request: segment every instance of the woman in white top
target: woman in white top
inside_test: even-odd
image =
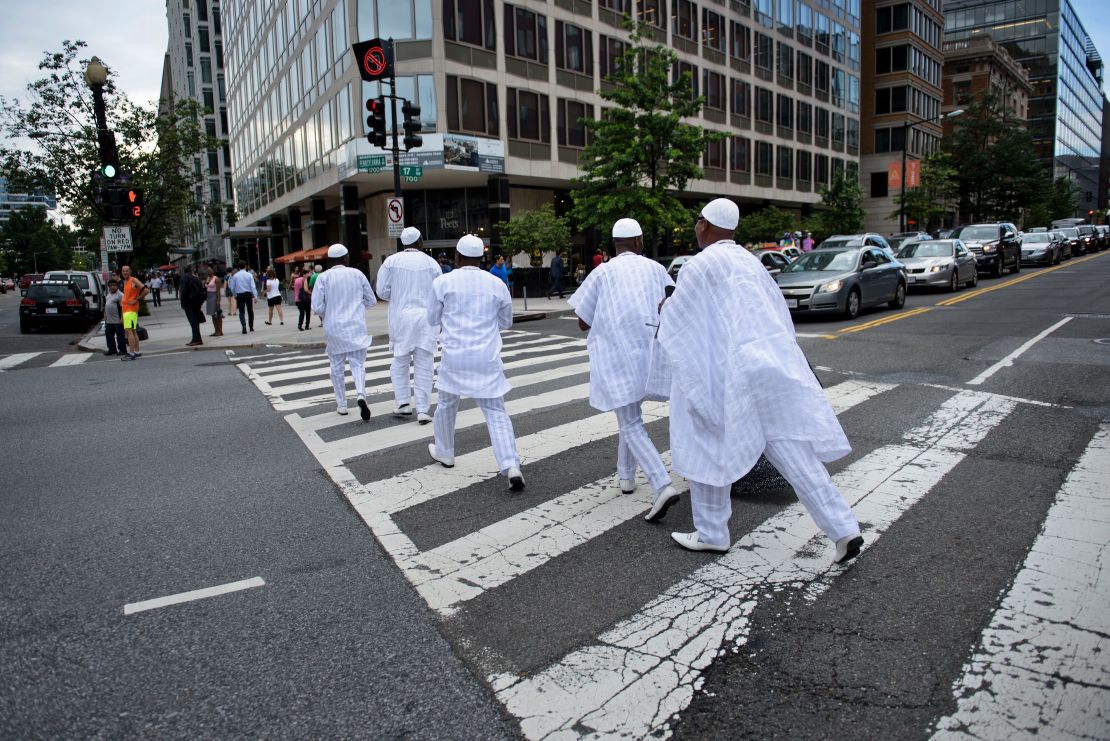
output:
[[[284,325],[283,317],[282,300],[280,290],[280,282],[277,278],[273,268],[269,268],[265,274],[265,285],[266,297],[268,308],[268,320],[264,323],[271,326],[275,308],[276,307],[279,318],[279,324]]]

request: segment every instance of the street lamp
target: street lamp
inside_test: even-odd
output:
[[[915,122],[907,121],[903,123],[903,131],[901,175],[901,189],[899,215],[900,219],[900,232],[906,232],[905,203],[906,163],[910,129],[923,124],[955,117],[964,113],[964,109],[957,109],[929,119],[922,119]]]
[[[97,129],[97,137],[100,161],[104,165],[111,165],[118,171],[118,153],[115,141],[114,133],[109,130],[106,119],[106,109],[103,94],[103,89],[108,79],[108,71],[98,57],[94,56],[87,65],[84,75],[85,81],[93,93],[94,107],[94,113]]]

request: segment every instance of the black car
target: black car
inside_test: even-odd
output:
[[[1083,224],[1075,226],[1079,233],[1079,237],[1083,244],[1084,253],[1091,253],[1096,252],[1102,249],[1102,244],[1096,226]]]
[[[66,281],[41,281],[32,283],[28,286],[25,296],[20,300],[19,312],[20,330],[24,335],[36,327],[63,324],[79,324],[83,327],[87,325],[90,308],[88,301],[83,292],[75,283]]]
[[[1021,242],[1016,228],[1012,223],[998,222],[997,223],[975,224],[958,227],[949,238],[961,240],[964,244],[976,257],[978,271],[988,273],[998,278],[1008,269],[1014,273],[1020,272],[1021,262]]]

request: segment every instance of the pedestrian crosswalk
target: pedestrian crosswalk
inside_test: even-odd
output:
[[[431,427],[393,418],[388,350],[372,348],[367,359],[367,387],[373,418],[367,423],[336,415],[323,353],[279,352],[231,359],[280,412],[420,595],[443,620],[443,626],[530,738],[666,735],[672,718],[692,701],[706,668],[723,652],[745,644],[753,612],[781,588],[799,589],[814,601],[846,570],[830,566],[832,549],[800,504],[788,496],[764,507],[767,516],[743,531],[734,526],[732,550],[715,559],[676,550],[666,537],[669,530],[690,530],[688,504],[671,511],[661,528],[641,522],[651,494],[642,476],[635,494],[621,495],[615,479],[616,418],[588,407],[588,361],[584,340],[515,330],[504,333],[504,364],[513,389],[506,397],[529,487],[522,494],[510,494],[496,468],[480,411],[472,405],[459,409],[455,468],[446,469],[427,458]],[[921,384],[918,388],[849,375],[829,385],[825,394],[838,416],[863,418],[888,408],[906,409],[910,393],[926,394],[936,405],[909,416],[899,438],[861,449],[829,468],[864,526],[867,549],[1013,416],[1026,401],[977,389]],[[667,403],[644,403],[644,422],[668,465]],[[609,581],[609,574],[626,575],[621,590]],[[685,495],[687,483],[673,474],[675,488]],[[741,481],[733,496],[750,496]]]
[[[83,364],[94,358],[104,357],[96,353],[74,352],[33,352],[17,353],[0,356],[0,372],[46,367],[66,367]]]

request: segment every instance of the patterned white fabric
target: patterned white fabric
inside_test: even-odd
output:
[[[675,292],[661,310],[659,340],[667,355],[672,370],[670,425],[673,469],[687,478],[714,486],[728,485],[746,475],[770,442],[784,440],[808,441],[819,461],[835,460],[850,452],[850,445],[796,341],[793,325],[779,288],[758,259],[730,240],[712,244],[684,264]]]
[[[764,453],[769,461],[793,487],[798,498],[821,530],[834,542],[846,536],[858,534],[860,530],[858,522],[841,492],[836,488],[825,466],[814,454],[811,443],[789,440],[769,442]]]
[[[367,331],[365,311],[376,303],[376,299],[365,275],[360,270],[337,264],[321,273],[313,286],[311,306],[313,312],[321,317],[326,343],[328,355],[350,352],[359,349],[366,350],[373,342]]]
[[[590,363],[590,405],[599,410],[608,411],[648,398],[665,398],[669,391],[670,378],[666,372],[667,364],[655,338],[659,320],[658,305],[664,297],[665,288],[673,283],[666,270],[657,262],[631,252],[623,252],[592,271],[568,301],[578,316],[591,327],[587,340]]]
[[[641,401],[615,408],[619,429],[617,467],[618,476],[622,479],[634,479],[637,462],[644,472],[654,492],[658,492],[670,483],[670,478],[659,454],[647,433],[642,418]]]
[[[731,514],[731,485],[715,486],[691,480],[690,487],[692,518],[701,542],[714,545],[727,546],[731,544],[728,524]]]
[[[379,268],[376,287],[378,296],[388,302],[389,346],[395,356],[409,356],[415,348],[421,348],[431,353],[435,352],[438,327],[430,325],[427,320],[427,311],[432,295],[432,282],[442,274],[440,266],[434,259],[417,249],[408,249],[389,256]]]
[[[349,367],[355,387],[356,396],[365,396],[365,382],[366,372],[365,368],[367,351],[363,348],[347,352],[335,353],[329,351],[328,355],[330,363],[330,376],[337,403],[338,409],[347,409],[347,404],[344,371],[344,363]]]
[[[395,399],[395,406],[399,407],[409,403],[414,396],[416,413],[428,413],[430,406],[430,397],[434,379],[433,354],[423,349],[416,349],[409,355],[401,356],[395,355],[390,369]],[[410,358],[414,369],[412,387],[410,387],[409,376]]]
[[[501,474],[506,474],[510,467],[520,467],[520,460],[516,450],[514,430],[502,398],[474,398],[475,403],[482,411],[485,418],[493,452]],[[458,406],[461,396],[440,390],[435,414],[433,418],[434,437],[437,455],[454,458],[455,426]]]
[[[512,301],[505,284],[496,277],[475,267],[467,266],[439,276],[433,283],[433,296],[427,312],[428,324],[441,326],[440,339],[442,350],[436,389],[442,392],[479,399],[501,397],[512,388],[505,377],[500,353],[502,345],[500,330],[512,327]]]

